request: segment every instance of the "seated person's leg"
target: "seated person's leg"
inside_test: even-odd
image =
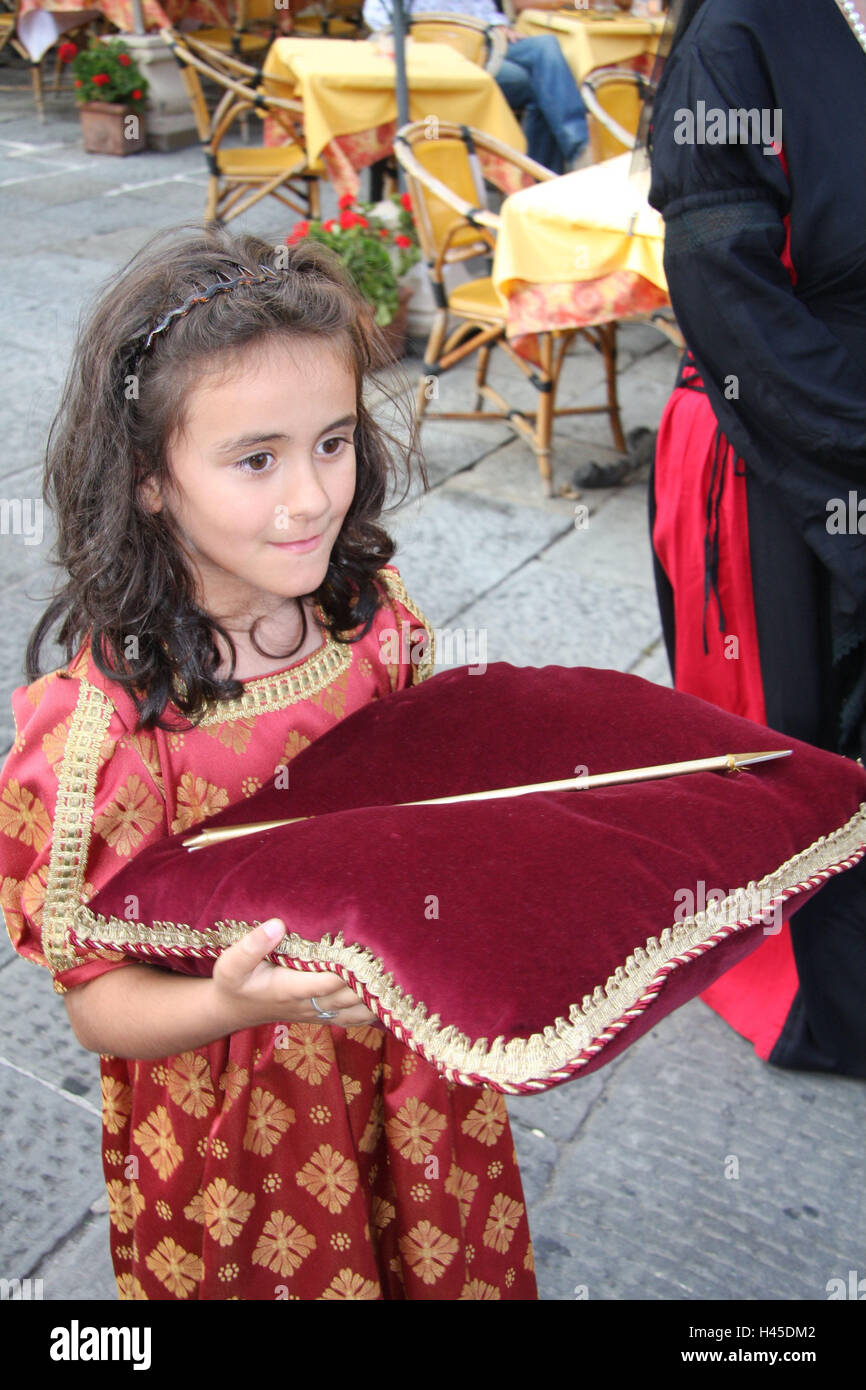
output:
[[[588,141],[586,110],[574,78],[556,39],[551,36],[536,36],[517,40],[509,44],[505,66],[521,68],[528,79],[531,99],[525,103],[528,115],[531,110],[538,112],[538,123],[545,122],[560,154],[554,163],[550,158],[539,160],[558,173],[574,162],[582,152]],[[511,99],[502,82],[502,68],[497,77],[510,103]],[[538,157],[530,149],[529,153],[534,158]]]
[[[546,120],[538,107],[530,74],[524,67],[509,61],[507,57],[502,63],[496,75],[496,80],[512,109],[525,115],[523,123],[529,157],[556,173],[562,172],[562,158],[558,144]]]

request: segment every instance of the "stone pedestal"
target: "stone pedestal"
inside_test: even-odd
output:
[[[180,69],[171,51],[158,34],[122,34],[123,42],[134,57],[149,85],[146,107],[148,146],[163,152],[185,147],[198,142],[198,135],[189,99]]]

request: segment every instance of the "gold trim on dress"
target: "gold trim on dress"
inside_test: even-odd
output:
[[[628,1010],[643,1011],[642,999],[650,987],[661,988],[663,969],[685,952],[707,949],[717,931],[763,916],[774,902],[814,877],[834,872],[866,845],[866,806],[865,802],[843,827],[821,838],[757,882],[750,883],[689,918],[668,927],[630,954],[611,976],[541,1032],[507,1042],[501,1037],[472,1039],[428,1012],[425,1005],[404,992],[370,948],[346,943],[341,933],[313,942],[292,932],[279,943],[276,954],[290,961],[326,966],[363,987],[380,1016],[389,1015],[392,1029],[401,1040],[452,1077],[507,1092],[549,1085],[552,1079],[566,1079],[566,1070],[593,1044],[597,1052],[610,1038],[599,1041],[608,1029],[624,1027]],[[212,929],[196,932],[189,924],[161,921],[149,926],[95,913],[87,906],[79,906],[73,926],[80,939],[112,948],[143,945],[152,946],[154,959],[176,947],[203,954],[201,948],[228,948],[248,933],[258,922],[217,921]]]
[[[409,596],[401,577],[396,572],[383,568],[377,573],[384,583],[392,602],[395,600],[402,604],[423,626],[428,634],[429,640],[423,660],[418,663],[413,679],[413,684],[419,684],[433,674],[435,662],[435,634],[430,622]]]
[[[336,642],[326,631],[324,646],[284,672],[258,677],[244,683],[244,694],[232,700],[206,701],[202,707],[206,713],[196,721],[196,728],[219,724],[235,719],[250,718],[265,713],[281,710],[304,699],[317,695],[331,684],[351,666],[352,648],[346,644]]]
[[[61,972],[79,964],[80,960],[68,946],[66,932],[81,901],[93,824],[96,783],[102,748],[114,711],[113,704],[104,692],[82,679],[58,775],[58,787],[43,913],[42,942],[43,954],[54,972]],[[55,981],[57,992],[65,992],[64,987]]]

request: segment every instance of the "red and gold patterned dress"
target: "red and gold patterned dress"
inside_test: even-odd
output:
[[[121,1299],[533,1299],[537,1297],[523,1192],[502,1095],[450,1084],[390,1034],[374,1029],[271,1023],[158,1062],[102,1057],[103,1161],[109,1199],[113,1261]],[[17,737],[0,776],[0,899],[15,950],[52,971],[57,993],[124,964],[106,953],[82,960],[70,954],[63,931],[73,905],[90,899],[129,859],[162,836],[184,830],[254,792],[310,742],[352,711],[432,673],[432,645],[424,665],[412,667],[407,639],[399,663],[383,662],[385,633],[419,634],[424,618],[411,603],[395,569],[380,571],[385,597],[368,635],[353,645],[332,640],[286,670],[247,681],[239,700],[209,704],[201,726],[187,732],[136,731],[135,707],[125,691],[102,675],[84,646],[68,667],[13,692]]]

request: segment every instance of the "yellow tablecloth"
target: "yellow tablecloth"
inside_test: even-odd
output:
[[[639,183],[629,177],[631,154],[625,155],[514,193],[503,202],[493,268],[493,282],[508,315],[510,335],[598,323],[646,312],[669,302],[663,266],[664,220],[646,201],[648,175]]]
[[[515,26],[518,33],[527,36],[553,33],[558,40],[577,82],[582,82],[596,67],[624,64],[644,53],[655,53],[664,25],[663,17],[640,17],[627,15],[599,16],[579,11],[569,13],[529,9],[521,12]]]
[[[292,82],[303,103],[308,155],[312,163],[333,140],[387,125],[397,119],[394,60],[379,55],[372,44],[347,40],[277,38],[269,50],[264,67],[264,74]],[[497,84],[490,75],[445,44],[410,44],[407,53],[410,119],[439,121],[463,123],[484,131],[522,153],[526,143],[520,128]]]

